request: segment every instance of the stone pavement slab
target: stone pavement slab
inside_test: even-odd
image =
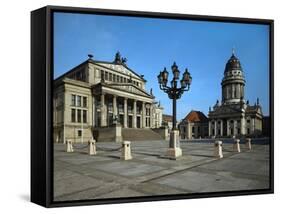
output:
[[[54,144],[54,199],[57,201],[91,199],[128,197],[137,197],[158,195],[226,191],[246,190],[257,189],[265,189],[269,187],[269,145],[253,145],[253,150],[249,151],[241,143],[241,153],[233,152],[232,144],[224,144],[223,149],[224,159],[217,159],[213,157],[213,152],[214,146],[205,139],[201,142],[197,140],[196,142],[185,142],[180,144],[183,152],[183,156],[177,160],[171,160],[163,158],[163,154],[167,151],[168,145],[168,141],[132,142],[132,153],[133,159],[128,161],[120,160],[120,156],[121,152],[116,150],[121,145],[115,142],[97,143],[97,155],[91,156],[87,154],[87,148],[81,148],[85,145],[77,145],[78,149],[74,149],[74,153],[65,153],[65,145],[59,144]],[[111,149],[116,151],[108,151]]]

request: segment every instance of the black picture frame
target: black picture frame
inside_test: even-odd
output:
[[[31,202],[47,207],[77,206],[83,205],[106,204],[136,202],[183,199],[196,198],[220,197],[244,195],[265,194],[274,193],[274,109],[274,74],[274,20],[244,18],[194,15],[165,13],[117,10],[54,6],[47,6],[31,12]],[[270,29],[270,49],[269,53],[270,65],[269,81],[270,87],[269,102],[270,100],[270,137],[271,141],[270,146],[270,188],[265,190],[254,190],[208,193],[200,193],[173,195],[140,197],[132,197],[117,199],[108,199],[86,200],[58,202],[53,202],[53,154],[52,131],[52,91],[53,69],[53,16],[54,12],[93,14],[97,14],[117,16],[147,17],[152,18],[174,19],[206,21],[237,23],[260,24],[268,25]]]

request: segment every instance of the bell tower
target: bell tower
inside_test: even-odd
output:
[[[244,93],[245,81],[244,74],[239,60],[235,55],[234,50],[233,48],[232,53],[232,54],[230,58],[226,64],[224,72],[224,76],[221,83],[222,89],[222,104],[232,104],[241,102],[241,100],[244,101]]]

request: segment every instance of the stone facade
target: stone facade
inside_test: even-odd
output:
[[[191,110],[193,111],[189,112],[187,116],[179,123],[180,137],[182,139],[189,139],[200,138],[204,138],[208,136],[208,118],[202,112]]]
[[[209,110],[209,136],[223,137],[238,136],[245,136],[243,135],[256,136],[261,135],[262,129],[262,110],[258,99],[254,105],[250,105],[248,101],[245,103],[244,94],[245,81],[244,74],[239,60],[233,53],[231,57],[228,61],[226,65],[223,78],[221,83],[222,89],[222,98],[221,103],[217,100],[216,104],[211,108]]]
[[[151,89],[150,93],[146,92],[145,87],[146,81],[142,75],[139,75],[128,67],[124,58],[121,57],[118,51],[113,62],[109,62],[93,60],[91,55],[86,61],[54,80],[53,106],[54,130],[54,142],[65,142],[65,139],[71,139],[75,142],[87,142],[93,135],[94,128],[105,127],[111,127],[117,120],[125,128],[159,128],[162,123],[162,114],[163,108],[154,101],[154,97]]]

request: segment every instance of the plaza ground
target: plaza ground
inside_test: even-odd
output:
[[[74,153],[67,153],[64,144],[54,144],[54,201],[60,201],[90,199],[113,198],[159,195],[190,193],[200,193],[207,192],[244,190],[265,189],[269,188],[269,145],[261,143],[257,144],[252,144],[252,149],[250,152],[245,146],[245,144],[240,144],[241,148],[241,153],[233,152],[232,144],[228,143],[223,143],[223,152],[224,158],[218,159],[213,157],[214,146],[211,140],[183,141],[181,145],[183,156],[177,160],[170,160],[162,157],[167,152],[168,145],[168,141],[132,142],[132,153],[133,159],[125,161],[120,159],[121,152],[119,149],[121,144],[112,142],[110,143],[97,143],[97,155],[91,156],[87,154],[87,148],[81,144],[75,146],[81,149],[74,149]]]

